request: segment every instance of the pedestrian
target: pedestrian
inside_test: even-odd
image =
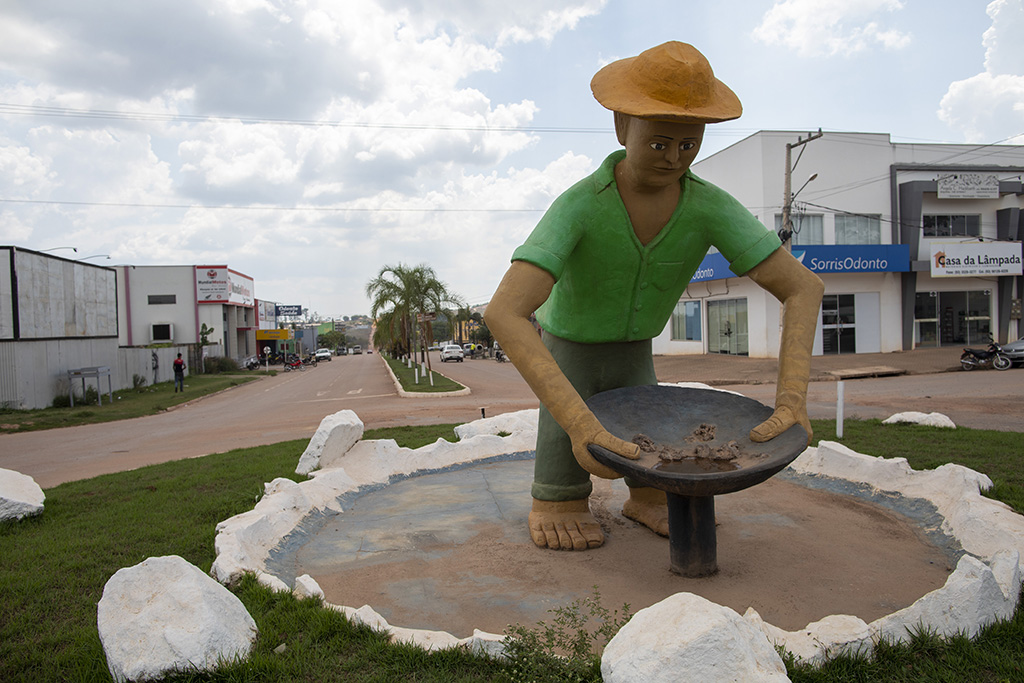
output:
[[[180,390],[183,394],[184,390],[184,374],[186,367],[185,363],[182,358],[182,354],[178,352],[176,360],[173,362],[174,382],[174,392],[176,393]]]

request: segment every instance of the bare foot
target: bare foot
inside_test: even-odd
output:
[[[587,499],[568,501],[545,501],[534,499],[529,518],[529,527],[532,540],[538,547],[565,550],[584,550],[600,547],[604,542],[604,534],[599,524],[590,513]]]
[[[660,490],[648,487],[630,487],[630,498],[623,505],[622,514],[626,517],[646,526],[659,535],[669,537],[667,498],[665,492]]]

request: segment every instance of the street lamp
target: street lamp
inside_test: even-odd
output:
[[[105,258],[106,260],[110,260],[110,255],[106,254],[97,254],[99,255],[94,255],[77,259],[79,261],[83,261],[94,258]]]
[[[44,253],[56,250],[65,249],[70,249],[74,252],[77,253],[77,248],[73,247],[56,247],[52,248],[40,250],[41,253]]]

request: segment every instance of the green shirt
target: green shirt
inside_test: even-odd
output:
[[[693,275],[711,246],[716,247],[729,262],[733,272],[743,275],[782,245],[779,239],[728,193],[688,172],[681,180],[681,198],[669,222],[649,244],[643,246],[636,236],[614,180],[614,167],[625,155],[624,149],[611,154],[596,172],[573,186],[557,198],[523,245],[516,249],[511,259],[533,263],[552,275],[556,282],[549,298],[535,314],[542,327],[556,336],[583,344],[643,340],[660,334]]]

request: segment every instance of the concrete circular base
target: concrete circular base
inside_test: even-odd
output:
[[[886,598],[873,607],[890,613],[832,614],[806,624],[813,616],[785,606],[761,606],[756,591],[733,607],[770,643],[781,645],[798,657],[815,662],[827,654],[870,649],[879,639],[904,640],[921,625],[940,635],[975,634],[983,625],[1013,614],[1021,586],[1020,556],[1024,545],[1024,518],[979,492],[992,485],[987,477],[954,464],[923,472],[913,471],[903,459],[886,460],[856,453],[836,443],[825,442],[809,449],[778,477],[800,477],[806,485],[873,497],[880,507],[866,514],[894,530],[886,505],[918,517],[922,535],[956,540],[964,551],[947,580],[906,607],[902,604],[914,597]],[[357,511],[359,500],[372,501],[373,492],[415,481],[411,475],[449,471],[498,458],[523,457],[535,444],[535,411],[524,411],[462,425],[459,443],[439,442],[412,452],[389,441],[362,441],[301,484],[280,478],[266,485],[266,494],[254,509],[218,525],[217,556],[210,574],[226,584],[251,571],[266,585],[304,595],[323,595],[323,588],[307,574],[296,577],[296,565],[286,558],[308,544],[310,530],[350,527],[345,515]],[[644,587],[649,571],[668,573],[665,541],[616,517],[620,504],[613,483],[599,513],[610,533],[604,552],[552,553],[524,544],[524,496],[518,491],[490,488],[490,509],[465,509],[466,524],[406,535],[406,545],[438,558],[447,553],[449,568],[468,571],[463,589],[473,583],[490,590],[485,569],[455,555],[458,545],[487,549],[496,557],[543,558],[556,564],[550,571],[526,562],[515,575],[539,600],[552,598],[543,609],[563,605],[555,575],[569,576],[572,591],[589,591],[602,557],[610,556],[634,537],[651,548],[632,552],[616,570],[627,584]],[[439,580],[424,580],[427,566],[407,558],[396,563],[389,583],[354,600],[337,593],[346,605],[365,603],[362,608],[336,607],[358,621],[391,631],[393,637],[429,647],[467,646],[500,653],[501,629],[484,633],[477,622],[472,635],[461,639],[439,628],[410,628],[397,611],[391,612],[402,627],[392,626],[374,607],[384,610],[388,591],[394,589],[397,604],[445,605]],[[730,496],[722,496],[720,557],[723,570],[734,566],[763,581],[761,558],[768,549],[742,550],[746,527],[753,538],[769,539],[793,522],[798,529],[804,523],[799,502],[789,511],[754,501],[744,510],[726,511]],[[899,571],[899,560],[890,559],[858,568],[818,564],[795,570],[790,580],[793,602],[802,604],[826,577],[859,582],[869,574]],[[836,546],[846,543],[849,529],[861,523],[852,521],[821,530],[818,541]],[[431,509],[457,507],[465,501],[421,491],[412,500]],[[309,550],[311,566],[331,555],[340,564],[355,541],[347,552]],[[496,623],[534,622],[532,615],[520,620],[510,613]],[[603,603],[613,609],[618,601],[605,593]],[[369,572],[383,574],[383,564],[371,565]],[[725,540],[726,529],[735,530],[735,539]],[[761,610],[774,615],[776,622],[762,618]],[[715,582],[720,578],[687,580],[680,581]],[[937,566],[951,557],[940,553]],[[803,553],[787,547],[790,557]],[[393,504],[410,510],[408,501]],[[782,502],[796,494],[782,493]]]

